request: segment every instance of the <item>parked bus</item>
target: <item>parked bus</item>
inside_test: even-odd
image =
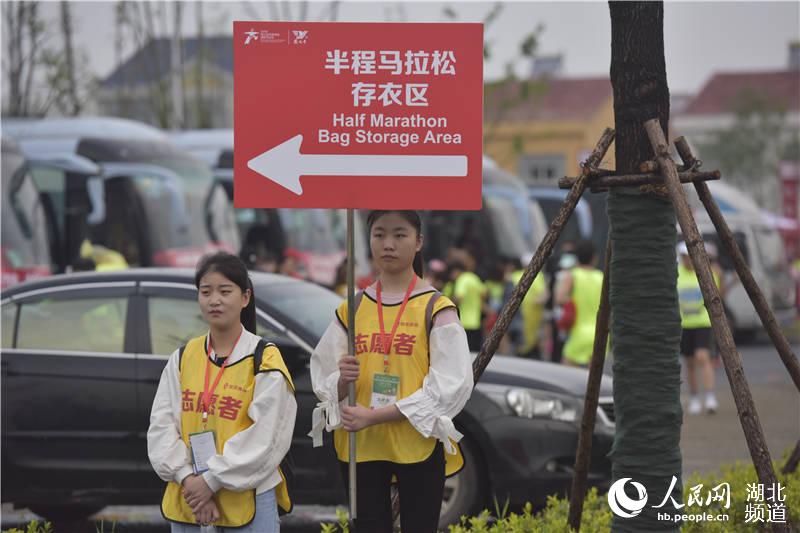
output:
[[[423,230],[425,234],[424,254],[427,259],[446,259],[447,250],[452,247],[467,246],[476,257],[478,274],[485,279],[498,259],[518,259],[525,265],[541,242],[547,230],[547,224],[542,210],[536,201],[529,198],[527,189],[519,178],[502,170],[488,157],[483,158],[483,205],[480,211],[428,211],[423,214]]]
[[[233,213],[224,189],[213,177],[207,166],[189,154],[173,146],[160,130],[133,121],[111,118],[77,118],[79,119],[5,120],[2,132],[16,140],[27,157],[32,159],[77,158],[98,164],[105,207],[102,220],[81,220],[71,216],[87,201],[85,189],[77,186],[72,172],[57,169],[32,168],[32,176],[56,216],[58,235],[66,244],[53,259],[58,271],[65,271],[78,257],[80,245],[85,239],[121,253],[130,266],[193,266],[204,253],[222,249],[236,252],[241,245]]]

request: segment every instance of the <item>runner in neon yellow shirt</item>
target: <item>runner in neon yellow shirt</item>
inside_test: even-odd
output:
[[[592,265],[596,262],[596,256],[593,244],[589,241],[581,241],[576,245],[577,266],[564,273],[556,289],[556,304],[563,305],[571,300],[575,307],[575,319],[563,349],[563,363],[572,366],[588,366],[591,359],[594,341],[596,317],[599,307],[602,285],[603,273]]]

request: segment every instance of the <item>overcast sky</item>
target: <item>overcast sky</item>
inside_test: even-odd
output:
[[[714,72],[784,69],[788,62],[788,42],[800,39],[800,2],[667,2],[665,6],[664,36],[668,81],[672,93],[698,91]],[[562,54],[564,59],[563,75],[570,77],[607,75],[610,61],[610,22],[607,3],[603,2],[505,2],[497,19],[486,29],[486,37],[491,44],[492,56],[485,66],[485,79],[495,79],[502,76],[506,63],[515,58],[521,39],[539,24],[543,25],[539,54]],[[388,21],[429,22],[446,20],[443,14],[446,6],[451,7],[461,21],[481,21],[493,6],[494,2],[341,2],[338,9],[338,21]],[[103,78],[114,69],[114,2],[74,2],[73,20],[76,27],[76,45],[88,55],[91,72]],[[268,2],[205,2],[203,8],[207,34],[230,34],[232,20],[253,20],[253,14],[258,14],[262,20],[269,20],[272,12]],[[51,42],[58,43],[58,3],[46,3],[41,11],[48,21]],[[184,3],[184,35],[195,34],[195,1]],[[323,20],[331,2],[311,2],[308,9],[309,20]],[[521,76],[530,72],[530,65],[517,62],[517,71]],[[296,18],[300,12],[300,3],[291,2],[288,8]],[[284,9],[286,2],[273,2],[275,8]],[[130,43],[124,55],[129,56],[132,51]]]

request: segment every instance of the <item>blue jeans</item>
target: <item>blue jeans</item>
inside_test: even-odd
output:
[[[216,533],[279,533],[280,529],[275,491],[276,490],[272,489],[256,496],[256,512],[255,517],[249,525],[239,528],[228,528],[216,527]],[[199,533],[201,529],[199,526],[189,525],[171,522],[171,533]]]

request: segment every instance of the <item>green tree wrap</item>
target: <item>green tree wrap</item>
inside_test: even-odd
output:
[[[681,327],[677,294],[676,221],[674,209],[669,199],[641,193],[635,188],[615,188],[609,194],[607,208],[611,231],[612,247],[609,296],[612,312],[610,328],[613,352],[614,390],[616,433],[611,455],[614,480],[629,477],[645,486],[649,500],[639,516],[632,518],[613,517],[613,532],[678,531],[678,525],[657,520],[657,512],[678,513],[670,499],[661,509],[652,509],[663,501],[673,475],[678,479],[672,495],[678,503],[682,502],[682,462],[680,450],[680,430],[682,421],[679,350]],[[635,493],[626,490],[629,497],[636,497]]]

